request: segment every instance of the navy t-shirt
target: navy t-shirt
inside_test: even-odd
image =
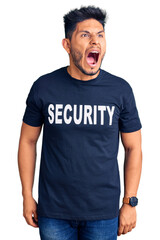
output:
[[[41,216],[61,219],[76,220],[92,220],[109,219],[118,216],[119,212],[119,202],[121,189],[118,163],[117,158],[119,143],[119,131],[124,132],[131,132],[139,130],[142,126],[139,117],[133,92],[131,87],[127,81],[104,70],[100,69],[100,73],[96,78],[85,81],[73,78],[67,71],[67,65],[50,73],[43,75],[34,82],[28,95],[26,109],[23,118],[24,123],[35,127],[43,125],[43,137],[39,177],[38,202],[38,215]]]

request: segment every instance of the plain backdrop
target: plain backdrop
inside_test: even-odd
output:
[[[26,240],[30,239],[39,240],[38,228],[34,228],[28,225],[23,216],[23,202],[21,185],[19,176],[17,160],[17,155],[20,131],[23,116],[26,104],[25,102],[31,86],[34,81],[40,76],[61,67],[69,64],[69,58],[62,46],[62,40],[64,36],[63,15],[74,8],[78,8],[82,5],[85,6],[92,5],[103,8],[107,11],[109,17],[105,28],[107,45],[107,51],[101,67],[107,71],[123,78],[129,82],[133,89],[139,114],[142,124],[143,168],[138,192],[139,204],[137,207],[137,227],[127,234],[121,235],[118,239],[134,240],[147,239],[158,239],[159,235],[160,195],[159,191],[160,179],[160,158],[159,156],[160,144],[159,138],[160,134],[160,106],[160,87],[159,83],[160,79],[160,31],[160,18],[158,0],[146,1],[148,0],[107,0],[103,1],[87,0],[76,1],[30,0],[12,0],[0,2],[0,22],[1,26],[0,31],[1,35],[0,40],[0,112],[0,159],[1,163],[0,172],[0,222],[1,230],[0,234],[3,239],[9,239]],[[37,202],[38,192],[38,182],[41,146],[41,135],[37,147],[37,157],[33,196]],[[123,196],[123,174],[124,152],[122,144],[120,141],[118,158],[121,181],[121,191],[120,206]]]

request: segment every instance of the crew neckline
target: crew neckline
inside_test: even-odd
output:
[[[77,79],[73,77],[68,73],[67,68],[68,67],[70,67],[68,65],[64,67],[65,73],[68,78],[74,82],[78,84],[85,84],[86,85],[94,83],[102,77],[102,70],[100,67],[100,71],[97,77],[89,80],[83,80]]]

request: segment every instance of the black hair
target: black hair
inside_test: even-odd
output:
[[[102,24],[103,28],[105,28],[106,18],[107,16],[108,18],[106,11],[94,6],[90,6],[86,7],[82,6],[80,7],[82,8],[78,9],[77,8],[70,11],[68,13],[63,16],[65,33],[65,38],[68,38],[70,41],[73,33],[76,28],[77,23],[81,22],[88,19],[92,18],[98,21]]]

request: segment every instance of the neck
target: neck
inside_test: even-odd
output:
[[[85,81],[90,80],[95,78],[99,75],[100,71],[99,69],[97,73],[93,75],[89,75],[85,74],[78,69],[75,65],[73,65],[69,64],[71,65],[67,67],[67,69],[68,73],[72,76],[71,77],[81,80]]]

